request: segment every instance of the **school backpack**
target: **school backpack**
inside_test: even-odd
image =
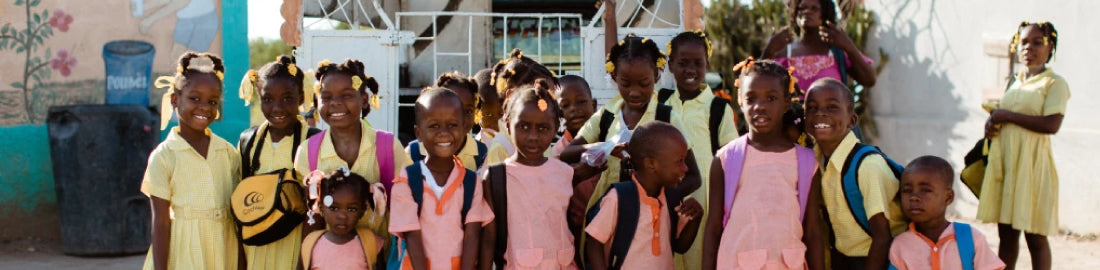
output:
[[[377,244],[374,238],[374,234],[367,228],[356,228],[357,233],[365,256],[367,260],[367,264],[370,268],[374,268],[374,265],[377,261],[377,257],[378,253],[374,252],[378,250]],[[314,248],[316,244],[326,231],[327,230],[320,230],[318,231],[314,231],[309,234],[303,239],[301,251],[302,266],[306,269],[310,269],[311,257]]]
[[[601,119],[597,141],[593,142],[605,142],[611,125],[616,115],[605,109],[601,110],[601,111]],[[672,107],[662,104],[658,104],[656,110],[655,120],[670,123]]]
[[[616,221],[608,262],[609,269],[616,270],[621,268],[635,234],[639,221],[640,202],[637,184],[629,180],[612,184],[601,200],[613,189],[618,194],[618,205]],[[674,210],[680,205],[682,197],[675,188],[665,188],[664,192],[670,219],[670,240],[674,239],[679,216]],[[591,223],[600,210],[600,204],[596,204],[587,214],[585,223]],[[678,250],[675,245],[671,245],[675,253],[683,253],[688,250]]]
[[[870,236],[870,231],[869,218],[866,213],[863,195],[859,188],[858,175],[858,169],[862,162],[870,155],[878,155],[882,157],[890,168],[896,178],[892,180],[897,182],[905,168],[888,157],[877,147],[861,143],[856,143],[844,162],[841,173],[842,177],[842,189],[852,215],[861,228]]]
[[[725,184],[723,227],[728,223],[730,209],[738,192],[740,178],[746,154],[746,147],[748,147],[748,140],[747,135],[734,140],[731,144],[727,144],[730,149],[726,151],[725,162],[722,166],[725,172]],[[797,163],[798,176],[797,185],[799,203],[801,211],[799,220],[804,219],[806,207],[812,181],[816,166],[815,155],[813,151],[807,148],[796,145]]]
[[[840,77],[840,81],[846,85],[848,85],[847,62],[846,54],[843,50],[838,47],[834,46],[829,46],[830,53],[834,58],[835,63],[838,69]],[[807,83],[813,83],[812,81]]]
[[[729,103],[724,99],[720,98],[716,98],[711,101],[709,116],[709,131],[712,154],[715,154],[723,146],[718,142],[719,138],[720,126],[724,117],[725,109],[729,107]],[[674,90],[663,88],[658,91],[658,102],[663,105],[666,104],[674,92]]]
[[[476,144],[477,149],[477,153],[474,157],[475,161],[475,168],[481,168],[481,167],[485,160],[488,149],[487,144],[477,140],[473,140]],[[414,163],[424,160],[424,155],[420,151],[420,144],[418,140],[414,140],[409,143],[409,153],[411,158]]]
[[[257,131],[260,126],[256,126],[248,129],[241,133],[239,140],[238,147],[240,147],[240,152],[242,164],[241,169],[241,179],[255,175],[259,169],[260,165],[259,158],[263,149],[262,145],[268,133],[268,129],[259,132],[260,136],[258,141],[261,145],[255,149],[254,154],[252,148],[256,141]],[[294,132],[292,139],[292,151],[296,151],[301,141],[301,136],[300,132]],[[308,128],[307,133],[307,138],[322,131],[315,128]],[[293,164],[294,155],[290,157]]]
[[[304,192],[299,182],[294,177],[295,173],[291,170],[282,169],[270,173],[252,176],[241,181],[231,195],[231,207],[235,223],[238,227],[237,233],[239,238],[245,245],[260,246],[268,244],[287,236],[299,225],[305,220],[306,209]]]
[[[488,169],[488,180],[486,187],[490,195],[492,209],[496,220],[495,247],[493,258],[495,269],[503,269],[505,264],[504,254],[507,248],[508,223],[508,219],[507,215],[508,211],[507,194],[506,167],[504,163],[492,164]]]
[[[414,201],[417,205],[416,215],[419,217],[422,210],[424,183],[424,177],[421,167],[418,162],[414,162],[413,164],[405,168],[409,186]],[[477,181],[476,172],[466,169],[462,182],[463,190],[461,213],[461,224],[464,225],[473,200]],[[402,264],[403,257],[407,250],[407,245],[406,241],[399,239],[395,236],[392,237],[389,256],[386,261],[387,265],[386,269],[400,269]]]
[[[376,161],[380,176],[380,181],[383,185],[387,196],[387,202],[389,202],[389,194],[393,184],[394,175],[393,171],[394,165],[393,161],[394,153],[392,146],[394,138],[393,134],[389,132],[381,130],[376,130],[375,151],[376,149]],[[309,166],[311,172],[317,169],[320,147],[327,130],[309,137],[307,150]]]
[[[953,222],[955,226],[955,232],[956,242],[961,261],[962,267],[965,270],[974,270],[975,268],[974,261],[976,256],[974,239],[973,238],[971,226],[967,223]],[[892,264],[890,264],[888,269],[893,270],[899,269]]]

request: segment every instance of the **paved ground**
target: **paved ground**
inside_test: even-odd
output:
[[[55,239],[22,238],[0,240],[0,269],[55,269],[59,270],[76,269],[140,269],[146,257],[142,254],[119,257],[89,258],[68,256],[60,253],[60,242]],[[1094,237],[1063,236],[1050,237],[1053,250],[1054,262],[1053,269],[1100,269],[1100,241]],[[979,224],[975,226],[980,229],[995,249],[999,242],[996,232],[996,227],[991,224]],[[1018,269],[1030,269],[1030,257],[1025,249],[1026,245],[1022,243]],[[972,221],[962,220],[974,224],[978,224]]]

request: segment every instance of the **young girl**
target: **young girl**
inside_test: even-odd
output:
[[[237,148],[241,152],[240,161],[242,165],[242,178],[282,169],[293,169],[294,152],[302,142],[320,130],[310,129],[299,114],[299,107],[304,101],[303,80],[305,76],[303,71],[297,68],[292,58],[284,55],[262,67],[259,72],[250,70],[243,79],[242,88],[249,88],[253,90],[241,90],[251,92],[258,90],[259,106],[266,120],[258,126],[242,132]],[[284,238],[263,246],[245,246],[244,249],[249,269],[293,269],[298,264],[297,257],[301,244],[301,230],[299,226]]]
[[[553,157],[558,158],[560,154],[573,140],[585,123],[597,109],[597,102],[592,96],[591,89],[588,83],[584,78],[574,75],[565,75],[560,78],[561,87],[557,89],[554,93],[558,106],[562,109],[562,114],[564,131],[561,133],[561,137],[554,144],[551,151]]]
[[[575,269],[573,238],[566,221],[566,209],[572,192],[571,183],[573,171],[571,166],[558,160],[547,158],[544,154],[556,132],[561,112],[547,89],[546,83],[540,80],[542,86],[521,88],[514,93],[510,100],[509,110],[505,115],[509,120],[509,132],[516,143],[516,154],[501,164],[492,164],[482,176],[485,187],[485,198],[494,211],[495,221],[488,224],[483,232],[481,246],[482,269],[487,269],[494,263],[507,269],[529,268],[548,269]]]
[[[434,82],[434,87],[448,89],[453,91],[459,96],[463,103],[462,115],[465,124],[464,128],[466,136],[462,138],[459,143],[462,147],[459,153],[456,154],[467,168],[475,171],[479,169],[483,163],[488,149],[486,145],[478,140],[470,133],[475,123],[475,116],[479,113],[478,109],[480,106],[477,85],[473,78],[468,77],[458,71],[443,74]],[[414,141],[409,144],[408,151],[413,161],[419,161],[423,159],[426,154],[426,147],[417,141]]]
[[[1017,75],[1000,102],[999,108],[992,111],[986,125],[986,138],[991,138],[991,148],[979,203],[978,218],[986,222],[999,223],[1000,249],[998,253],[1010,270],[1014,268],[1019,250],[1019,235],[1023,230],[1035,269],[1051,269],[1051,252],[1047,236],[1058,232],[1058,177],[1053,160],[1051,146],[1051,136],[1059,130],[1070,94],[1067,82],[1046,65],[1055,54],[1058,38],[1057,31],[1050,22],[1031,23],[1023,22],[1019,26],[1012,48],[1026,69]]]
[[[701,176],[708,176],[713,156],[719,148],[738,136],[733,113],[727,101],[716,97],[706,83],[704,78],[707,70],[708,60],[711,54],[711,44],[705,33],[698,31],[689,31],[678,34],[667,45],[669,53],[669,69],[676,82],[676,90],[661,89],[658,95],[658,101],[669,106],[686,121],[681,122],[685,125],[683,131],[684,135],[694,148],[700,150],[694,152]],[[699,234],[691,250],[682,256],[677,256],[678,269],[700,269],[702,238],[703,234]],[[701,188],[690,195],[706,202],[710,189],[710,181],[703,181]],[[702,223],[706,224],[709,215],[704,215]],[[708,209],[704,204],[704,210]]]
[[[457,143],[465,135],[461,100],[453,91],[441,88],[429,88],[418,97],[415,110],[416,120],[414,127],[418,139],[427,149],[425,158],[403,169],[395,180],[392,193],[392,213],[389,231],[401,239],[407,250],[400,259],[402,269],[472,269],[477,265],[480,235],[483,224],[490,222],[495,218],[483,199],[482,188],[473,171],[465,168],[461,160],[455,156],[460,149]]]
[[[666,106],[657,104],[653,98],[654,84],[658,80],[660,70],[664,68],[666,59],[652,40],[631,34],[612,48],[605,66],[618,87],[621,98],[594,115],[585,123],[572,143],[560,155],[561,160],[568,163],[580,162],[582,154],[590,149],[599,154],[592,155],[604,160],[607,168],[603,173],[587,203],[586,210],[593,207],[613,183],[621,182],[620,163],[625,142],[629,140],[629,133],[640,124],[652,121],[670,122],[673,126],[682,127],[679,116]],[[694,192],[701,184],[694,154],[690,154],[688,158],[689,170],[683,182],[678,188],[684,194]],[[604,142],[617,144],[609,148]],[[618,141],[609,141],[610,138],[618,138]],[[612,148],[609,152],[602,149]]]
[[[816,169],[812,150],[798,145],[785,134],[785,116],[790,106],[790,99],[796,92],[797,87],[786,69],[772,61],[755,61],[750,58],[735,67],[734,72],[739,75],[737,101],[750,127],[748,134],[721,148],[716,155],[710,169],[711,188],[709,199],[710,209],[719,210],[708,221],[703,242],[703,269],[805,269],[805,246],[802,241],[801,219],[813,174]]]
[[[348,60],[341,64],[336,64],[326,61],[320,62],[315,75],[318,82],[316,92],[318,103],[318,114],[329,126],[328,130],[310,138],[307,143],[299,146],[295,158],[295,169],[304,180],[304,174],[317,170],[330,173],[338,168],[347,168],[352,172],[360,175],[374,183],[382,182],[388,192],[394,176],[411,161],[402,149],[400,144],[390,133],[373,129],[360,117],[369,112],[368,108],[372,95],[367,93],[368,87],[375,95],[379,84],[372,78],[365,75],[363,63],[357,60]],[[368,211],[360,221],[359,226],[367,226],[377,235],[388,235],[385,216]],[[309,197],[315,197],[312,191]]]
[[[837,17],[834,0],[797,0],[788,2],[788,7],[791,31],[786,26],[770,39],[765,49],[764,58],[769,58],[788,68],[795,67],[794,77],[808,85],[822,78],[832,78],[847,83],[850,77],[865,87],[872,87],[876,81],[876,76],[871,59],[867,58],[846,34],[836,25]]]
[[[167,138],[151,153],[140,191],[150,197],[152,208],[152,244],[143,269],[238,269],[241,246],[237,242],[235,224],[230,213],[230,196],[240,178],[240,157],[231,144],[210,132],[209,125],[220,116],[219,107],[222,100],[222,80],[225,69],[220,58],[207,53],[200,54],[189,52],[180,57],[176,76],[159,78],[156,85],[170,87],[162,100],[162,130],[174,112],[178,117],[180,125],[172,129]],[[190,64],[195,58],[207,58],[213,63],[213,67],[197,67]]]
[[[385,199],[377,200],[375,195],[384,192],[380,184],[371,185],[362,176],[352,173],[346,169],[341,168],[324,178],[320,173],[311,173],[310,181],[319,185],[320,199],[312,201],[313,207],[321,209],[321,213],[329,229],[314,231],[305,237],[301,245],[301,258],[304,269],[377,269],[377,256],[383,247],[384,239],[365,229],[360,229],[355,225],[368,209],[372,211],[379,207],[384,207]]]
[[[543,79],[551,83],[551,89],[557,88],[558,81],[553,72],[529,57],[524,56],[522,50],[514,49],[508,57],[494,65],[491,84],[496,90],[503,104],[509,104],[508,100],[514,89],[534,83],[538,79]],[[514,154],[515,150],[507,130],[499,130],[504,134],[498,134],[489,144],[489,153],[485,164],[493,164],[502,162]],[[497,126],[508,126],[504,117]],[[502,111],[510,111],[505,106]]]
[[[503,101],[496,91],[490,83],[492,79],[492,69],[483,69],[474,76],[478,86],[477,95],[479,107],[476,121],[481,129],[475,137],[482,143],[489,144],[500,130],[498,122],[501,120],[503,112]]]

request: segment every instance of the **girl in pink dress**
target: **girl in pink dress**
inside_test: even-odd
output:
[[[721,215],[714,215],[707,222],[703,246],[703,269],[804,269],[806,245],[802,241],[802,218],[813,173],[816,169],[813,151],[796,144],[784,131],[784,115],[788,113],[791,98],[797,90],[787,69],[772,61],[754,61],[750,58],[733,69],[739,73],[737,101],[748,122],[750,129],[747,135],[737,139],[718,150],[710,171],[711,186],[709,200],[711,210],[724,210]]]
[[[376,269],[377,256],[383,245],[383,239],[372,233],[369,229],[356,227],[358,222],[368,208],[372,210],[383,208],[386,200],[381,184],[371,185],[364,177],[341,168],[329,176],[321,179],[319,171],[312,173],[309,180],[312,184],[318,182],[320,198],[311,203],[317,204],[328,228],[327,230],[313,231],[303,239],[301,259],[302,266],[306,269]]]

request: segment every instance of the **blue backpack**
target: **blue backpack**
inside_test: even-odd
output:
[[[413,164],[405,168],[409,180],[408,182],[412,196],[417,205],[417,215],[419,216],[422,210],[423,194],[424,186],[422,169],[418,162],[414,162]],[[463,199],[461,211],[461,222],[464,226],[468,211],[469,212],[476,188],[477,177],[475,172],[468,169],[467,168],[462,182],[463,188]],[[407,249],[407,243],[403,240],[398,239],[396,236],[392,236],[389,255],[387,257],[386,269],[396,270],[401,269],[402,261]],[[411,145],[412,149],[418,149],[417,145]]]
[[[865,158],[873,154],[881,156],[886,162],[895,176],[894,181],[899,180],[904,169],[904,167],[886,156],[877,147],[861,143],[856,144],[844,162],[841,173],[842,177],[842,186],[845,198],[847,202],[852,215],[856,221],[867,234],[870,235],[869,217],[867,216],[864,204],[864,198],[859,188],[858,173],[859,167]]]
[[[954,222],[955,230],[956,242],[961,260],[962,268],[965,270],[974,270],[975,248],[971,227],[969,224],[957,222]],[[898,270],[892,263],[889,267],[890,270]]]
[[[482,164],[484,163],[486,154],[489,151],[486,145],[480,141],[474,140],[476,144],[477,148],[477,153],[474,158],[476,164],[475,168],[481,168]],[[424,159],[424,155],[420,151],[420,145],[418,140],[414,140],[409,143],[409,153],[412,160],[415,163]]]

